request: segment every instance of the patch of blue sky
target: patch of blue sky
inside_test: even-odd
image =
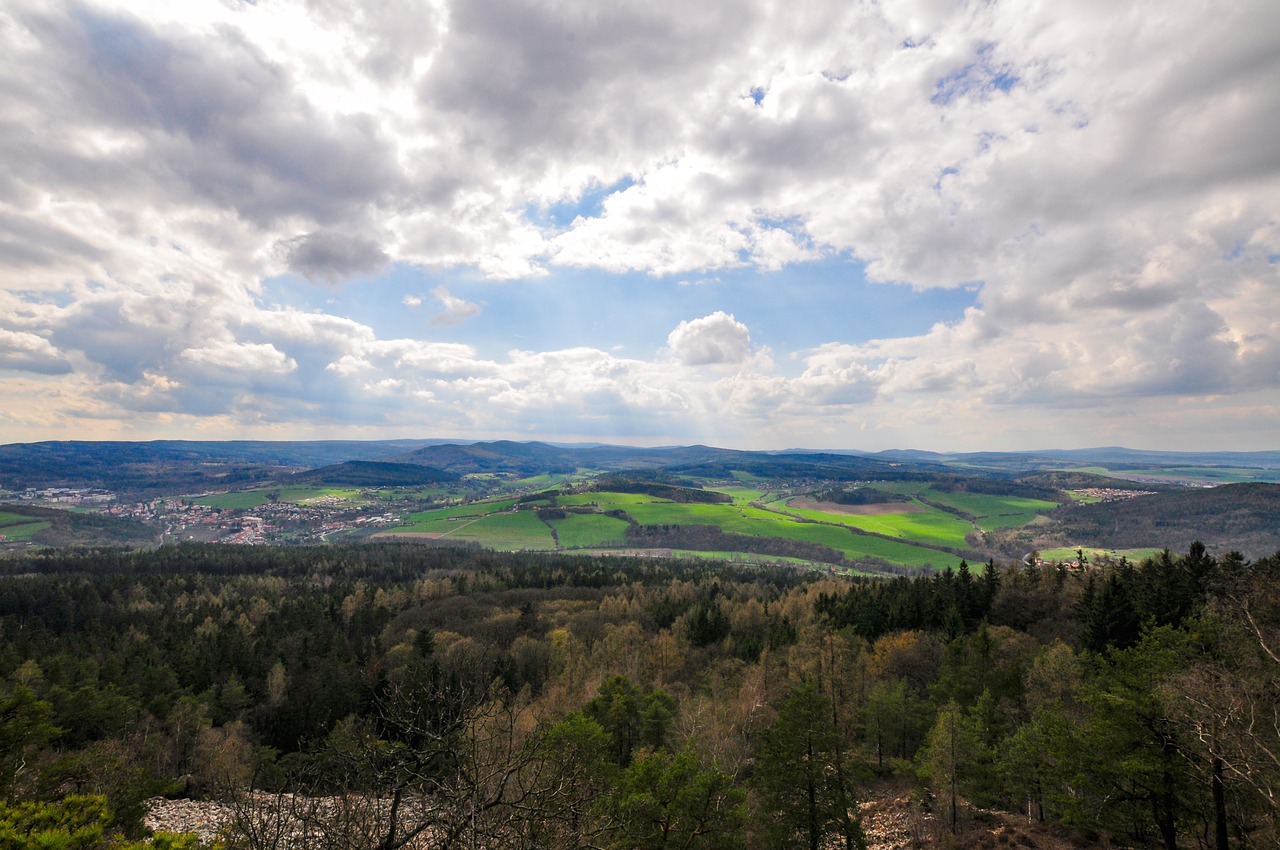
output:
[[[984,45],[978,52],[978,59],[941,78],[935,82],[935,90],[930,102],[939,105],[945,105],[960,97],[988,94],[995,90],[1007,92],[1017,85],[1020,79],[1007,65],[998,67],[991,64],[990,57],[993,45]]]
[[[937,323],[958,321],[979,299],[978,287],[918,290],[902,284],[869,283],[864,275],[864,264],[844,254],[768,272],[748,267],[654,278],[642,273],[611,274],[592,270],[552,268],[546,277],[496,282],[464,268],[438,273],[398,264],[379,277],[353,281],[336,288],[317,286],[297,277],[278,277],[264,282],[262,303],[343,316],[370,326],[380,339],[407,338],[472,345],[481,357],[504,361],[511,350],[545,351],[587,346],[626,358],[651,359],[666,345],[668,334],[679,324],[723,310],[748,326],[754,347],[769,346],[779,370],[796,374],[804,365],[789,356],[828,343],[860,344],[870,340],[921,335]],[[443,310],[431,291],[442,285],[453,296],[478,305],[480,312],[450,326],[431,323]]]
[[[430,291],[442,284],[449,288],[457,281],[465,279],[464,275],[437,276],[410,264],[394,263],[378,275],[356,278],[336,286],[317,284],[297,275],[286,275],[263,280],[259,302],[265,309],[290,308],[305,312],[318,312],[350,319],[373,328],[379,338],[434,338],[430,324],[432,318],[441,312],[441,306]]]
[[[1005,92],[1009,91],[1020,81],[1020,77],[1008,70],[1002,70],[990,79],[989,86]]]
[[[15,292],[22,302],[29,304],[54,306],[60,308],[68,308],[77,301],[78,294],[71,286],[58,290],[41,290],[37,291],[29,290]],[[102,287],[100,283],[95,286],[99,291]]]
[[[765,88],[757,86],[750,89],[749,93],[751,98],[756,105],[761,105],[766,95],[767,91]]]
[[[613,194],[624,191],[637,183],[631,176],[625,176],[615,183],[608,185],[593,183],[585,190],[580,198],[563,201],[543,207],[530,204],[525,207],[525,217],[539,227],[559,230],[569,227],[576,218],[596,218],[602,214],[605,199]]]

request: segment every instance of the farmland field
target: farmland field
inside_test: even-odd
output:
[[[1085,556],[1090,561],[1098,560],[1099,558],[1117,560],[1122,557],[1136,564],[1145,559],[1157,556],[1164,550],[1157,548],[1115,549],[1087,547],[1067,547],[1042,550],[1038,553],[1045,562],[1060,562],[1075,561],[1077,557],[1077,549],[1082,548]]]
[[[398,535],[427,535],[433,537],[472,541],[489,548],[501,550],[517,550],[526,549],[549,550],[555,547],[549,528],[531,511],[504,511],[482,515],[428,516],[411,525],[390,529],[373,536],[378,537],[394,537]]]
[[[765,492],[759,489],[747,487],[717,487],[708,489],[731,496],[736,504],[748,504],[753,501],[761,499],[765,496]]]
[[[412,532],[421,530],[417,526],[424,524],[432,524],[442,520],[448,520],[452,518],[473,518],[509,510],[516,503],[513,498],[492,501],[476,502],[451,507],[419,512],[409,515],[406,525],[391,530],[399,532]]]
[[[973,518],[983,531],[1020,527],[1032,521],[1043,512],[1058,507],[1056,502],[1021,497],[962,492],[946,492],[930,489],[920,495],[923,499],[958,511]]]
[[[5,525],[0,525],[0,534],[4,535],[8,541],[27,541],[53,524],[49,521],[34,521],[29,517],[20,517],[24,522]],[[7,516],[15,516],[11,514]]]
[[[837,523],[867,531],[908,540],[955,548],[966,547],[965,535],[972,530],[972,524],[951,514],[915,503],[912,505],[898,505],[903,508],[917,506],[916,510],[908,512],[854,515],[787,506],[786,510],[790,513],[821,522]]]
[[[1265,482],[1280,482],[1280,470],[1218,467],[1164,467],[1159,469],[1115,469],[1108,472],[1111,476],[1133,480],[1145,480],[1175,482],[1195,481],[1210,484],[1239,483],[1254,481]]]
[[[501,550],[540,549],[551,549],[555,545],[550,530],[531,510],[494,514],[469,523],[453,536],[475,541],[486,547]]]
[[[628,524],[624,520],[599,514],[580,514],[570,513],[563,519],[551,520],[547,523],[555,530],[559,545],[564,548],[585,548],[624,544],[626,539],[625,534]]]
[[[603,510],[621,508],[642,525],[681,524],[713,525],[727,532],[747,535],[776,537],[822,544],[842,552],[849,558],[874,557],[905,565],[940,567],[959,564],[960,557],[945,552],[854,533],[841,528],[814,523],[799,522],[774,512],[744,505],[677,504],[641,495],[605,493],[592,493],[587,500],[597,502]]]
[[[558,496],[556,502],[560,507],[593,506],[600,514],[570,514],[564,519],[550,521],[562,548],[593,548],[625,544],[626,521],[603,515],[606,511],[621,510],[642,525],[704,525],[717,527],[728,533],[795,540],[828,546],[853,559],[870,557],[908,566],[940,568],[959,565],[960,556],[914,544],[906,534],[894,533],[902,542],[857,533],[851,528],[800,521],[769,510],[752,507],[746,502],[759,491],[728,487],[730,494],[741,500],[733,504],[676,503],[644,494],[593,492]],[[493,548],[520,549],[550,549],[555,546],[549,531],[532,510],[509,511],[515,500],[505,499],[413,514],[405,525],[385,531],[383,535],[420,534],[474,541]],[[945,523],[968,525],[939,511],[915,515],[943,519],[917,522],[915,528],[925,531],[915,538],[925,544],[963,546],[963,532],[958,543],[938,529]]]
[[[0,532],[9,542],[29,540],[52,525],[51,521],[38,519],[31,516],[5,511],[0,511]]]

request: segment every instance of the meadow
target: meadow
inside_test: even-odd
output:
[[[800,520],[745,504],[760,491],[731,493],[743,500],[733,504],[680,504],[641,494],[593,492],[560,496],[556,501],[560,507],[593,507],[599,514],[568,513],[565,518],[541,522],[533,510],[508,511],[514,500],[506,499],[414,514],[408,523],[385,533],[423,533],[474,541],[493,548],[554,549],[550,528],[555,528],[560,548],[572,549],[624,545],[627,522],[604,514],[619,509],[642,525],[709,525],[734,534],[781,538],[825,545],[845,554],[849,558],[879,558],[895,564],[939,569],[960,564],[960,556],[914,544],[906,538],[901,542],[856,533],[853,529]],[[507,519],[495,523],[499,515]]]
[[[1023,497],[966,492],[951,492],[937,489],[926,482],[876,484],[876,489],[886,492],[912,496],[925,504],[960,514],[971,521],[984,531],[1024,526],[1042,514],[1057,507],[1059,503]]]
[[[628,524],[625,520],[600,514],[589,514],[567,513],[565,518],[548,520],[547,525],[554,529],[560,547],[567,549],[581,549],[625,544]]]
[[[953,548],[964,548],[967,544],[964,536],[974,528],[972,523],[918,502],[908,503],[917,509],[910,512],[875,514],[848,514],[794,507],[789,504],[784,509],[789,513],[819,522],[839,524],[882,535]]]
[[[50,521],[34,520],[29,516],[4,511],[0,511],[0,533],[10,542],[19,542],[29,540],[52,525]]]
[[[1038,551],[1040,558],[1049,563],[1075,562],[1081,549],[1087,561],[1092,562],[1109,560],[1116,561],[1123,557],[1135,565],[1146,559],[1158,556],[1164,550],[1157,548],[1110,549],[1084,546],[1086,547],[1062,547]]]

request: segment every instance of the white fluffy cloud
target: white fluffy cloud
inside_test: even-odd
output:
[[[0,438],[37,439],[56,421],[72,436],[110,421],[121,431],[137,412],[241,428],[470,427],[499,433],[614,434],[779,444],[898,444],[903,440],[1079,444],[1106,430],[1073,431],[1059,411],[1090,409],[1098,420],[1178,409],[1186,434],[1132,425],[1115,440],[1164,439],[1171,448],[1222,438],[1213,410],[1231,410],[1241,445],[1274,446],[1280,382],[1280,6],[1261,0],[1114,5],[947,2],[870,3],[547,3],[536,0],[397,0],[364,8],[322,0],[245,4],[13,0],[0,18],[0,392],[41,391],[29,414],[10,414]],[[628,273],[706,279],[731,268],[768,274],[786,265],[839,255],[864,261],[869,277],[922,289],[975,287],[976,306],[920,335],[872,340],[814,339],[779,369],[757,354],[770,341],[723,311],[653,330],[653,354],[624,359],[586,347],[482,357],[467,343],[382,338],[368,320],[274,306],[262,297],[264,282],[287,272],[334,287],[388,268],[466,269],[491,278]],[[432,328],[454,341],[493,312],[445,287],[424,283],[439,305]],[[388,303],[420,306],[401,292]],[[538,211],[577,210],[552,220]]]
[[[682,363],[690,366],[713,365],[734,365],[743,363],[750,356],[751,346],[748,328],[732,316],[720,310],[710,315],[690,321],[683,321],[668,335],[668,345]]]

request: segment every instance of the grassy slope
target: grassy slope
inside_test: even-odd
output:
[[[555,529],[560,546],[564,548],[587,548],[626,544],[625,532],[629,524],[624,520],[599,514],[568,514],[565,519],[549,521],[549,525]]]
[[[786,510],[791,513],[818,521],[841,524],[875,533],[947,547],[962,548],[966,546],[965,535],[972,530],[972,524],[951,514],[930,508],[923,512],[874,515],[848,515],[796,508],[788,506]]]
[[[0,510],[0,534],[4,534],[6,543],[35,543],[48,546],[142,544],[153,542],[155,532],[140,523],[76,509],[69,510],[41,508],[15,508],[10,510]]]
[[[1057,507],[1058,503],[1042,500],[1012,496],[1002,496],[972,493],[949,493],[930,490],[925,495],[928,500],[954,509],[972,517],[984,531],[1024,526],[1041,514]]]
[[[1078,548],[1082,548],[1086,558],[1092,561],[1102,558],[1111,558],[1116,559],[1123,557],[1136,564],[1147,558],[1158,556],[1162,550],[1154,548],[1141,548],[1113,550],[1085,546],[1076,548],[1064,547],[1042,550],[1038,553],[1045,561],[1054,562],[1076,561]]]
[[[36,535],[52,526],[52,522],[46,521],[31,522],[29,518],[22,518],[28,521],[0,526],[0,534],[4,535],[8,542],[32,540]]]
[[[469,523],[450,536],[476,541],[485,547],[502,550],[539,549],[551,549],[555,545],[549,529],[532,511],[495,513]]]
[[[946,492],[934,489],[926,482],[891,482],[874,484],[875,489],[899,494],[916,496],[925,501],[952,509],[972,519],[984,531],[1005,528],[1019,527],[1030,522],[1039,515],[1057,507],[1058,503],[1016,496],[1006,496],[964,492]]]
[[[938,567],[959,564],[960,558],[951,554],[902,543],[861,535],[836,527],[814,523],[801,523],[774,512],[743,505],[701,505],[677,504],[629,494],[593,493],[559,499],[563,505],[577,499],[598,504],[602,510],[622,509],[642,525],[669,524],[693,524],[712,525],[732,533],[760,536],[772,536],[823,544],[843,552],[849,558],[874,557],[905,565]]]
[[[625,544],[626,521],[602,515],[605,511],[622,510],[641,525],[710,525],[735,534],[783,538],[826,545],[853,559],[871,557],[903,565],[940,567],[959,564],[959,556],[912,544],[912,539],[935,545],[963,546],[963,533],[971,526],[942,511],[900,516],[900,525],[892,534],[902,542],[858,534],[848,528],[814,522],[803,522],[747,504],[761,493],[751,488],[725,488],[736,500],[734,504],[679,504],[642,494],[594,492],[558,497],[558,506],[594,506],[601,514],[570,514],[564,519],[550,521],[562,548],[589,548]],[[552,548],[554,544],[547,527],[532,510],[510,512],[514,500],[506,499],[414,514],[409,523],[390,532],[431,533],[457,539],[472,540],[495,549]],[[835,520],[884,519],[820,515]]]

